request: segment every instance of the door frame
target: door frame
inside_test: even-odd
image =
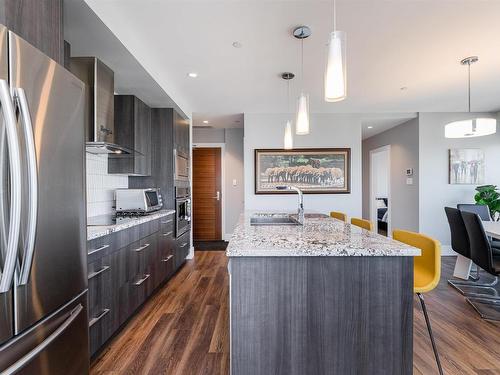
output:
[[[387,152],[388,154],[387,194],[388,206],[388,215],[387,236],[392,238],[392,210],[391,187],[391,178],[392,174],[391,165],[391,145],[387,145],[369,151],[369,155],[370,175],[369,179],[370,215],[370,219],[374,224],[377,234],[378,232],[378,221],[376,207],[375,203],[374,174],[374,169],[373,156],[378,153]]]
[[[192,147],[193,151],[197,148],[220,148],[221,156],[221,185],[220,183],[221,189],[221,234],[222,240],[227,241],[227,238],[225,230],[226,213],[225,212],[226,199],[225,190],[225,162],[224,164],[225,156],[225,143],[193,143]]]

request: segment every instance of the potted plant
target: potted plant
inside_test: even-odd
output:
[[[477,192],[474,197],[476,204],[485,205],[489,207],[490,212],[492,219],[498,221],[500,218],[500,193],[496,185],[482,185],[484,186],[479,186],[475,189]]]

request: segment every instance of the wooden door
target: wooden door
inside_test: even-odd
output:
[[[222,199],[221,192],[221,148],[195,148],[193,151],[193,189],[192,194],[193,200],[192,204],[193,228],[193,236],[194,240],[203,241],[209,241],[222,240],[221,227],[221,203]]]

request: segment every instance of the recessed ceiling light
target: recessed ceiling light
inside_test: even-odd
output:
[[[400,88],[401,91],[405,91],[409,88],[405,86],[401,87]]]
[[[190,72],[189,74],[188,72],[188,77],[193,78],[197,78],[198,76],[199,75],[195,72]]]
[[[204,124],[208,124],[210,122],[207,120],[203,120],[203,121]]]
[[[232,44],[233,47],[236,48],[242,48],[242,44],[238,41],[234,41]]]
[[[371,129],[373,128],[373,126],[369,126],[366,128]]]

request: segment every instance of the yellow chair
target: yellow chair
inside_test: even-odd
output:
[[[346,222],[347,222],[347,215],[341,212],[331,211],[330,213],[330,217]]]
[[[422,293],[428,292],[434,289],[439,283],[441,270],[441,246],[439,242],[427,236],[409,231],[399,230],[393,231],[393,239],[417,248],[421,249],[421,256],[414,258],[414,291],[419,298],[426,323],[439,372],[442,375],[443,373],[439,357],[425,303]]]
[[[373,225],[371,221],[363,219],[357,218],[351,218],[351,224],[364,229],[368,231],[373,231]]]

